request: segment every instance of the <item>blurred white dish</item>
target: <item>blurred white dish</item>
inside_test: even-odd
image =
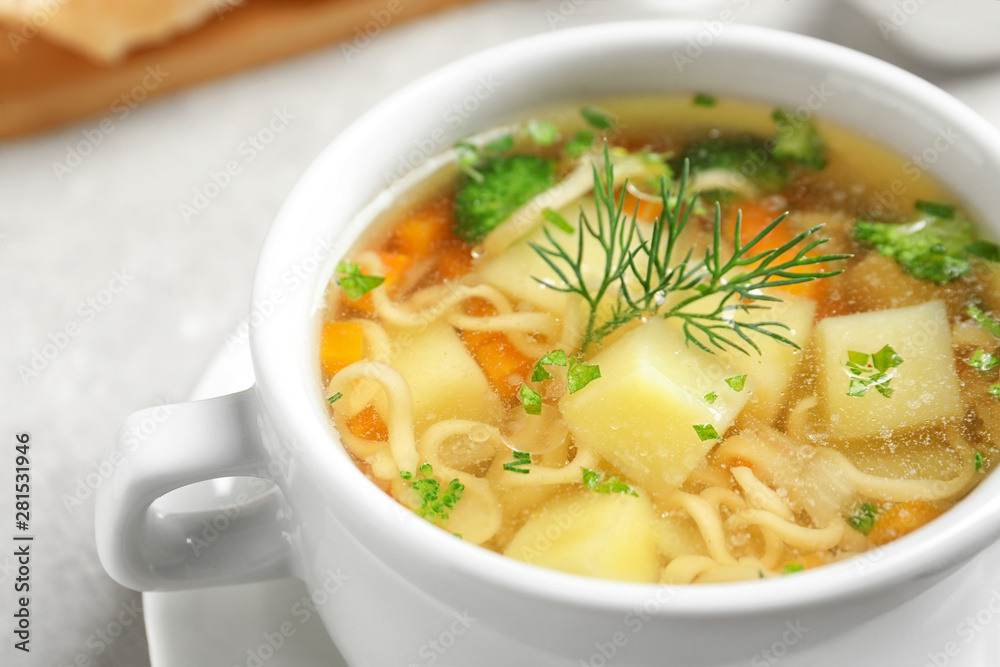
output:
[[[995,34],[1000,23],[1000,3],[993,0],[980,0],[961,3],[939,0],[850,0],[854,7],[874,22],[884,40],[915,59],[931,65],[951,67],[977,67],[1000,61],[1000,42]]]

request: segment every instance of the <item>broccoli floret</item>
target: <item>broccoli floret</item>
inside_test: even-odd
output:
[[[809,119],[799,120],[792,118],[784,111],[780,109],[775,109],[772,114],[776,129],[772,154],[776,158],[780,160],[788,159],[815,170],[822,170],[826,165],[827,161],[824,142],[814,124]]]
[[[725,171],[746,179],[765,194],[770,194],[780,191],[786,183],[787,173],[783,165],[773,157],[766,147],[764,140],[750,135],[746,135],[729,139],[709,139],[692,143],[686,146],[671,166],[679,173],[683,167],[684,160],[690,160],[690,174],[695,177],[700,173],[716,170]]]
[[[971,267],[968,257],[970,246],[984,243],[975,241],[971,224],[966,221],[941,219],[934,217],[928,217],[909,224],[899,224],[859,221],[854,232],[854,239],[872,246],[882,255],[893,258],[908,273],[921,280],[941,284],[953,281],[969,272]]]
[[[456,222],[454,230],[457,236],[471,243],[478,243],[491,231],[536,195],[552,187],[556,181],[555,160],[523,155],[486,158],[474,166],[481,178],[466,177],[455,198],[454,207]]]

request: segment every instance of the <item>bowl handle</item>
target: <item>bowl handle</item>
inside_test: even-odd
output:
[[[287,539],[289,510],[277,488],[247,503],[224,509],[166,513],[153,506],[154,501],[172,491],[193,483],[220,477],[247,476],[268,479],[269,456],[263,445],[258,420],[259,413],[255,387],[232,395],[141,410],[127,417],[106,460],[114,467],[109,479],[98,490],[96,502],[96,542],[101,561],[108,573],[123,586],[142,591],[176,590],[244,583],[290,576],[291,548]]]

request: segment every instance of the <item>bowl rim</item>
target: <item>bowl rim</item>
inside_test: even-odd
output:
[[[965,562],[1000,536],[1000,476],[991,476],[941,519],[876,551],[790,577],[769,579],[762,590],[747,582],[693,586],[624,583],[577,576],[533,566],[463,542],[405,510],[371,483],[350,461],[348,454],[329,433],[316,386],[305,368],[315,360],[300,348],[309,348],[315,336],[309,332],[313,304],[327,282],[321,275],[309,288],[293,295],[294,306],[250,332],[251,349],[260,399],[279,432],[294,433],[310,474],[339,483],[325,485],[332,503],[352,509],[336,517],[363,545],[398,571],[407,567],[417,580],[430,569],[444,569],[494,590],[505,590],[523,598],[620,614],[628,612],[669,588],[669,604],[660,605],[652,616],[724,617],[754,612],[774,611],[875,595],[910,580],[936,580],[938,575]],[[355,121],[324,149],[297,182],[265,238],[254,280],[253,303],[266,299],[294,248],[287,240],[310,219],[315,202],[332,196],[327,174],[336,161],[365,147],[366,138],[431,92],[446,87],[452,80],[471,80],[488,65],[503,60],[524,63],[547,52],[599,46],[606,49],[627,49],[630,43],[678,41],[705,29],[701,22],[663,20],[598,24],[523,38],[466,57],[433,72],[390,95]],[[981,149],[1000,157],[1000,133],[971,109],[934,85],[895,66],[857,51],[810,37],[764,28],[731,24],[715,42],[731,49],[761,49],[846,71],[901,95],[937,117],[970,130]],[[406,551],[406,566],[398,557]]]

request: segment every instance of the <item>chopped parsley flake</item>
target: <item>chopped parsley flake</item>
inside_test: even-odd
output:
[[[717,98],[711,95],[702,93],[694,94],[693,100],[693,104],[700,107],[711,108],[717,106],[718,102]]]
[[[528,474],[530,471],[525,467],[531,464],[531,453],[518,451],[514,450],[513,453],[514,460],[503,464],[503,469],[506,471],[523,474]]]
[[[879,372],[883,373],[887,371],[891,368],[899,366],[903,360],[897,352],[889,345],[885,345],[882,349],[872,355],[872,363]]]
[[[785,564],[782,570],[781,574],[784,575],[796,573],[804,571],[805,568],[803,564],[798,562],[790,562]]]
[[[630,495],[638,497],[638,494],[627,484],[615,477],[610,477],[604,478],[604,473],[592,470],[586,468],[582,468],[582,475],[583,483],[586,488],[599,493],[618,493]]]
[[[739,392],[743,390],[747,376],[748,375],[741,375],[739,376],[735,376],[725,379],[726,384],[734,391]]]
[[[542,400],[541,395],[526,384],[522,384],[518,394],[526,413],[532,415],[540,415],[542,411]]]
[[[984,458],[981,452],[977,451],[974,457],[974,470],[981,473],[984,466]]]
[[[574,230],[573,226],[566,220],[566,218],[556,211],[550,208],[546,208],[542,210],[542,215],[545,220],[553,225],[560,230],[567,233],[572,233]]]
[[[535,382],[547,380],[553,377],[548,371],[544,369],[544,365],[567,366],[567,356],[564,350],[554,350],[545,354],[536,363],[530,380]]]
[[[951,219],[955,216],[956,209],[954,205],[925,201],[921,200],[917,200],[914,205],[914,209],[941,219]]]
[[[598,365],[588,365],[581,362],[575,358],[571,358],[569,362],[568,376],[567,376],[569,392],[572,394],[582,389],[591,382],[601,377],[600,369]]]
[[[871,246],[882,255],[893,258],[908,274],[925,281],[940,284],[951,282],[970,272],[972,268],[968,255],[988,255],[994,251],[975,239],[972,224],[966,220],[943,218],[925,214],[912,222],[903,224],[863,221],[858,222],[854,231],[854,239]]]
[[[537,144],[543,146],[551,145],[556,139],[558,135],[557,127],[551,122],[533,119],[528,121],[527,131],[532,140]]]
[[[870,355],[864,353],[853,351],[848,351],[849,363],[858,366],[863,366],[867,365]]]
[[[895,391],[889,386],[892,376],[887,373],[890,369],[898,366],[904,362],[902,358],[890,345],[885,345],[882,349],[871,355],[856,351],[848,351],[848,360],[845,364],[851,376],[847,392],[848,396],[861,397],[866,396],[868,389],[874,387],[883,397],[890,398]]]
[[[848,524],[864,534],[868,534],[872,529],[878,513],[876,507],[869,503],[863,503],[848,519]]]
[[[996,367],[1000,362],[1000,358],[980,348],[973,353],[971,358],[966,361],[968,365],[981,371],[989,371]]]
[[[383,283],[385,277],[364,275],[358,263],[342,262],[336,265],[336,272],[342,275],[336,279],[337,284],[343,288],[349,300],[353,301],[360,298]]]
[[[449,519],[449,511],[453,509],[462,496],[465,487],[456,479],[452,480],[442,492],[439,482],[432,477],[433,471],[431,464],[425,463],[419,466],[417,475],[404,470],[399,473],[402,480],[411,482],[411,487],[418,495],[421,504],[417,511],[420,516],[433,523],[437,523]]]
[[[595,134],[592,131],[583,129],[578,131],[570,141],[566,144],[565,148],[566,154],[573,158],[578,158],[588,152],[595,138]]]
[[[342,392],[336,392],[336,393],[329,397],[328,397],[327,401],[330,405],[341,399],[343,396]]]
[[[995,263],[1000,262],[1000,247],[995,243],[981,240],[977,240],[972,242],[965,247],[965,251],[969,254]]]
[[[718,396],[716,392],[710,392],[703,397],[709,404],[713,404],[717,400]]]
[[[987,393],[995,397],[1000,397],[1000,383],[996,383],[987,388]]]
[[[581,108],[581,114],[588,124],[597,129],[602,130],[607,130],[615,127],[615,122],[609,114],[594,106],[588,105]]]
[[[509,134],[507,134],[492,141],[486,145],[486,150],[493,153],[502,153],[508,151],[515,146],[515,142],[513,136]]]
[[[1000,339],[1000,323],[975,305],[969,305],[966,312],[973,319],[996,337]]]
[[[869,381],[862,378],[852,377],[850,379],[847,394],[854,397],[860,397],[865,396],[870,385]]]
[[[714,440],[722,440],[713,424],[703,424],[701,425],[693,425],[694,429],[701,441]]]

